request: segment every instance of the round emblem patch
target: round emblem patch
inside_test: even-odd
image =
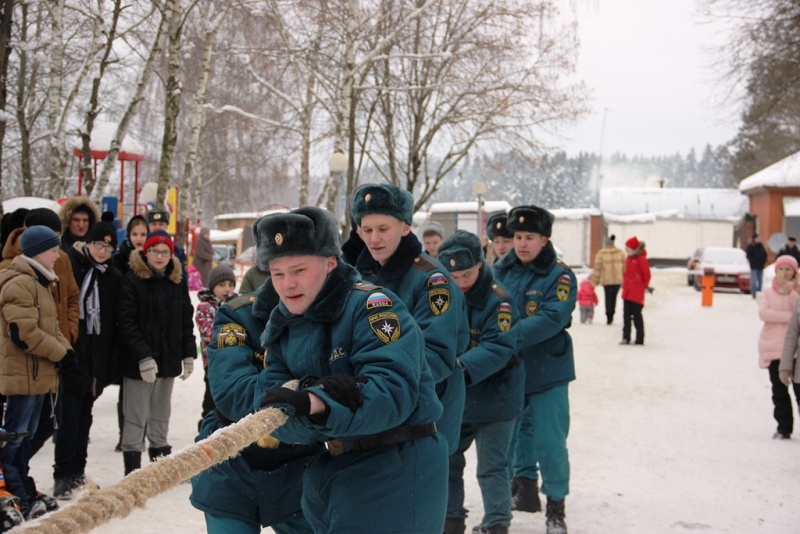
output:
[[[502,225],[502,223],[501,222],[497,222],[496,225],[496,229],[501,229]]]
[[[278,246],[282,245],[283,241],[283,237],[281,233],[276,233],[275,236],[275,242]]]
[[[525,218],[524,216],[520,216],[519,218],[519,222],[522,223],[524,223]]]
[[[364,200],[365,202],[369,202],[371,199],[371,193],[370,195],[369,193],[365,195]]]
[[[455,267],[456,263],[457,262],[453,259],[450,260],[450,265],[453,267]]]

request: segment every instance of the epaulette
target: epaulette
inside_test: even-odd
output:
[[[417,256],[414,260],[412,265],[426,273],[439,268],[433,263],[425,258],[421,256]]]
[[[572,272],[572,271],[571,267],[561,260],[556,259],[556,264],[560,266],[566,270],[570,272]]]
[[[500,285],[496,283],[492,283],[492,289],[495,295],[499,297],[501,299],[506,299],[510,296],[509,295],[505,289]]]
[[[361,281],[354,284],[354,289],[359,290],[366,292],[370,292],[377,289],[381,288],[383,286],[378,286],[374,284],[365,281]]]
[[[246,294],[233,298],[224,304],[234,310],[241,308],[248,305],[252,305],[255,299],[255,294]]]

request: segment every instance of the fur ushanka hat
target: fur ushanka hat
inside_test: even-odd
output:
[[[507,227],[507,217],[506,213],[498,213],[491,215],[487,221],[486,232],[487,237],[491,240],[497,237],[513,238],[513,232],[510,232]]]
[[[451,272],[461,271],[469,269],[482,262],[484,258],[483,249],[479,237],[473,233],[462,230],[459,230],[450,236],[440,245],[438,253],[440,262]]]
[[[309,255],[326,257],[331,256],[339,256],[341,249],[338,222],[333,214],[320,208],[305,206],[286,213],[273,213],[259,219],[252,225],[258,256],[265,264],[280,257]]]
[[[543,236],[550,237],[552,232],[552,226],[555,220],[555,216],[550,212],[542,208],[531,205],[516,206],[508,213],[507,224],[507,228],[512,233],[518,231],[537,233]]]
[[[366,215],[377,214],[391,216],[411,226],[413,218],[414,199],[410,192],[390,184],[364,184],[355,191],[351,212],[352,217],[356,224],[360,226],[362,217]]]

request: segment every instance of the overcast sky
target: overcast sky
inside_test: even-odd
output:
[[[707,48],[722,41],[722,28],[703,25],[695,10],[695,0],[591,0],[576,7],[581,45],[577,73],[592,89],[594,110],[577,125],[564,131],[565,136],[573,138],[564,142],[564,147],[571,155],[579,151],[598,152],[601,147],[605,156],[619,151],[628,155],[664,155],[678,152],[685,155],[693,146],[700,153],[707,143],[716,146],[730,140],[736,133],[739,112],[733,106],[719,106],[722,93],[709,66],[714,62]],[[603,129],[603,114],[607,117]]]

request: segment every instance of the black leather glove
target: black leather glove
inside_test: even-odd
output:
[[[76,352],[72,349],[68,349],[65,355],[58,363],[58,367],[61,369],[68,369],[76,367]]]
[[[362,376],[355,376],[337,374],[307,381],[303,387],[316,387],[322,389],[330,396],[340,404],[347,407],[353,412],[362,404],[363,399],[359,385],[367,382],[367,378]]]
[[[309,416],[311,409],[309,394],[303,391],[297,391],[282,387],[280,387],[267,391],[260,403],[260,408],[275,408],[280,410],[290,417],[298,417]]]

